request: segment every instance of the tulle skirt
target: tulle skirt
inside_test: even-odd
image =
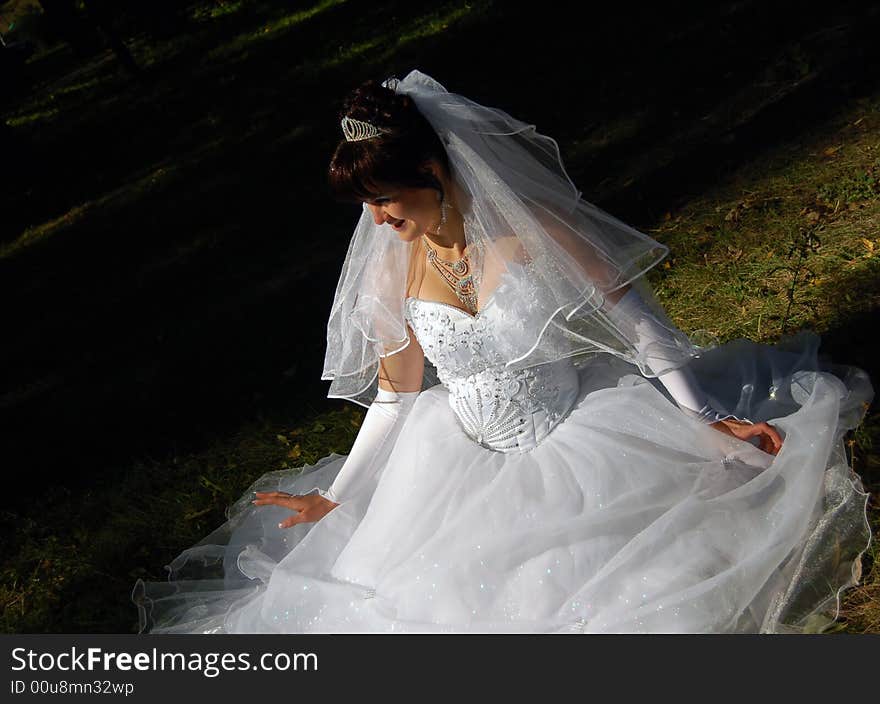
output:
[[[335,453],[306,468],[268,472],[230,509],[228,522],[170,562],[168,582],[136,583],[133,594],[143,632],[604,633],[800,632],[822,630],[837,616],[841,591],[859,580],[860,559],[871,538],[862,483],[848,465],[842,434],[859,424],[874,394],[868,376],[858,368],[819,366],[817,336],[805,332],[775,347],[739,340],[709,351],[692,364],[716,408],[773,424],[785,438],[776,457],[700,423],[675,408],[659,386],[616,358],[600,355],[580,369],[580,396],[570,414],[537,448],[522,454],[497,453],[473,443],[460,428],[441,385],[420,394],[380,474],[369,488],[316,522],[278,529],[289,510],[251,505],[252,491],[284,491],[295,494],[329,487],[347,457]]]

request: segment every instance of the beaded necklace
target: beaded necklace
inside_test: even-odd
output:
[[[472,315],[477,314],[477,294],[472,274],[470,270],[470,263],[467,253],[458,260],[453,262],[445,260],[439,257],[435,249],[431,246],[427,237],[423,234],[427,260],[437,271]]]

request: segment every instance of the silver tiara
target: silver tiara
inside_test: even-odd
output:
[[[347,116],[342,119],[341,124],[343,132],[347,141],[359,141],[373,138],[389,131],[378,127],[370,123],[350,118]]]

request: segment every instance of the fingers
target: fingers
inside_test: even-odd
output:
[[[771,425],[765,422],[750,424],[729,420],[725,420],[710,424],[714,428],[743,440],[747,440],[751,438],[758,438],[758,448],[767,453],[777,455],[782,446],[783,441],[779,432]]]
[[[255,492],[255,498],[251,503],[258,506],[269,505],[276,505],[298,511],[305,507],[301,495],[292,495],[285,492]]]
[[[727,435],[731,436],[736,437],[736,436],[732,429],[723,421],[718,421],[710,424],[710,425],[717,430]]]
[[[772,426],[765,422],[754,424],[753,429],[756,435],[759,435],[760,443],[760,449],[769,454],[777,454],[781,448],[782,444],[782,439],[778,431]]]
[[[278,527],[282,529],[286,529],[304,521],[302,513],[298,513],[285,519],[278,524]]]
[[[271,505],[278,506],[292,510],[297,513],[284,519],[277,525],[281,529],[289,528],[300,523],[310,522],[315,520],[314,516],[308,517],[309,504],[302,495],[294,495],[284,492],[254,492],[255,498],[251,503],[258,506]]]
[[[773,453],[776,454],[781,449],[783,442],[782,438],[779,432],[771,425],[767,424],[768,429],[768,433],[773,443],[775,452]]]

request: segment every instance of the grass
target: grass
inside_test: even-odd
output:
[[[298,428],[265,419],[250,423],[231,436],[216,439],[206,451],[156,460],[144,458],[128,466],[123,476],[93,483],[84,493],[57,485],[48,489],[42,498],[43,511],[5,511],[0,518],[11,543],[4,546],[8,556],[0,573],[0,629],[4,632],[82,632],[129,631],[132,627],[132,606],[126,599],[136,578],[162,579],[161,567],[180,543],[195,543],[223,521],[226,507],[233,503],[253,480],[265,472],[310,463],[331,452],[348,452],[364,414],[348,404],[338,409],[314,415]]]
[[[280,34],[328,9],[344,4],[346,0],[324,0],[305,10],[292,12],[272,18],[257,28],[243,33],[235,37],[230,41],[209,52],[207,59],[213,60],[227,58],[237,53],[245,51],[262,42],[268,42],[277,40]]]
[[[880,271],[880,190],[873,174],[880,174],[880,121],[876,99],[862,101],[814,137],[778,150],[765,160],[749,164],[731,175],[726,183],[671,213],[650,233],[672,249],[672,257],[653,279],[659,296],[685,329],[704,328],[722,341],[737,336],[771,342],[784,333],[805,326],[826,333],[852,316],[876,310],[880,297],[876,284]]]
[[[742,336],[770,344],[805,326],[817,330],[834,361],[860,365],[876,378],[876,336],[871,327],[880,300],[880,90],[868,68],[871,15],[849,14],[775,18],[758,2],[668,10],[634,23],[624,14],[593,15],[586,39],[581,25],[491,2],[446,2],[426,10],[409,3],[316,2],[312,3],[190,2],[190,23],[162,36],[132,35],[127,43],[145,75],[136,80],[120,71],[109,50],[78,59],[64,43],[50,45],[30,62],[31,87],[3,107],[8,162],[17,177],[0,202],[6,216],[0,230],[0,283],[7,343],[0,351],[2,454],[11,470],[6,500],[1,503],[0,630],[7,632],[126,632],[137,628],[128,595],[135,578],[162,579],[161,566],[222,522],[225,510],[261,473],[348,451],[363,415],[360,408],[326,399],[319,377],[325,319],[355,214],[333,205],[323,193],[323,167],[337,137],[334,109],[344,91],[366,77],[384,77],[417,66],[463,92],[534,122],[558,139],[569,171],[587,197],[671,247],[671,256],[649,276],[671,317],[695,338],[722,342]],[[864,558],[863,584],[844,593],[838,632],[880,632],[880,576],[874,548]],[[853,464],[872,493],[870,519],[878,530],[878,416],[874,411],[846,442]],[[619,53],[619,22],[626,20],[632,52]],[[539,52],[522,50],[546,35],[556,38]]]
[[[876,176],[880,171],[880,94],[854,103],[813,134],[779,148],[733,172],[722,185],[666,214],[651,234],[671,248],[671,256],[663,266],[649,274],[659,298],[678,325],[696,337],[707,334],[710,340],[723,342],[742,337],[771,344],[800,328],[811,328],[836,343],[835,361],[862,364],[876,380],[875,332],[851,321],[874,324],[880,304],[880,190]],[[841,621],[834,632],[875,633],[880,629],[880,568],[875,540],[863,559],[862,584],[844,593],[841,605]],[[852,467],[861,475],[869,493],[869,519],[875,536],[880,528],[880,461],[877,450],[880,433],[880,417],[875,408],[847,440]]]

